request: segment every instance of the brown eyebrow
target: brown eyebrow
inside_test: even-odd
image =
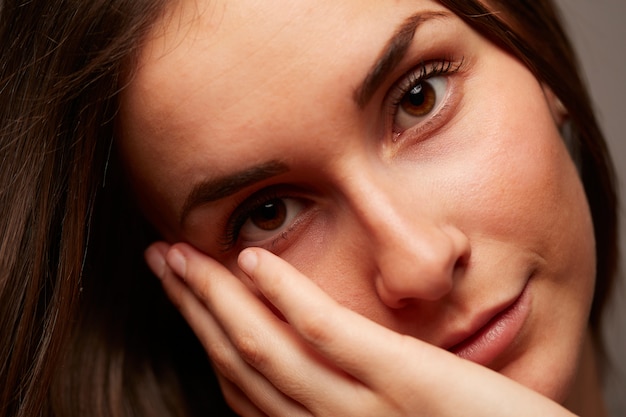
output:
[[[272,160],[234,173],[219,177],[208,179],[195,184],[185,200],[181,213],[179,217],[181,225],[191,210],[199,205],[218,200],[230,196],[255,183],[289,171],[288,166],[283,162]]]
[[[438,18],[445,18],[450,17],[450,14],[445,12],[428,12],[424,13],[418,13],[407,18],[398,28],[392,38],[388,41],[379,58],[370,70],[364,80],[359,87],[355,89],[354,95],[354,99],[360,109],[364,107],[388,75],[393,69],[404,57],[414,37],[416,30],[423,23]]]
[[[416,31],[422,23],[438,18],[447,18],[451,14],[444,12],[422,12],[408,17],[399,27],[387,43],[379,58],[370,70],[364,80],[354,93],[354,100],[360,108],[364,107],[391,71],[404,57],[414,37]],[[255,183],[289,171],[287,164],[273,160],[225,176],[205,180],[195,184],[186,199],[179,217],[181,225],[191,210],[199,205],[218,200],[230,196]]]

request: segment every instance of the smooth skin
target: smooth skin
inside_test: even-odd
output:
[[[499,374],[414,338],[401,335],[379,325],[340,305],[307,278],[281,259],[261,249],[247,249],[239,256],[239,263],[267,300],[280,311],[289,325],[274,314],[223,266],[187,245],[179,244],[172,249],[165,242],[151,246],[146,255],[147,261],[160,278],[168,295],[198,335],[218,371],[225,395],[234,410],[244,416],[459,416],[461,411],[463,416],[573,416],[570,412],[539,394]],[[247,306],[235,314],[233,305]],[[407,360],[389,360],[389,358],[411,358]]]
[[[436,2],[423,0],[273,2],[182,0],[151,34],[121,103],[119,126],[124,137],[117,145],[142,211],[169,243],[185,241],[171,249],[167,243],[157,243],[148,250],[146,258],[214,361],[227,400],[243,415],[400,415],[457,416],[460,409],[470,415],[569,415],[559,404],[588,378],[577,377],[594,285],[595,261],[592,222],[580,180],[558,130],[565,117],[556,99],[519,61],[489,42]],[[496,350],[488,343],[476,351],[464,351],[465,360],[449,352],[523,295],[529,302],[510,339]],[[244,268],[239,254],[251,245],[258,256],[257,267]],[[406,101],[408,91],[429,91],[423,104]]]

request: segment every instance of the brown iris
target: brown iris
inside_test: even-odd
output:
[[[436,103],[436,92],[430,83],[426,82],[421,82],[414,87],[405,94],[400,103],[400,106],[404,112],[411,116],[420,117],[427,115],[433,110]]]
[[[286,219],[287,209],[283,200],[279,199],[275,199],[266,202],[253,211],[250,216],[250,220],[254,225],[260,229],[269,231],[274,230],[283,225]]]

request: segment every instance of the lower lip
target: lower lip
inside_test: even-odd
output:
[[[489,322],[466,340],[451,348],[450,351],[460,357],[482,365],[486,366],[492,362],[509,346],[510,346],[521,329],[528,316],[530,309],[530,297],[527,286],[514,304],[509,307],[497,315]]]

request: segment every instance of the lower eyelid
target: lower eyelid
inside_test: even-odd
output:
[[[394,116],[393,127],[395,133],[401,133],[412,128],[423,124],[441,112],[442,108],[449,98],[450,83],[449,76],[439,76],[420,82],[421,83],[427,82],[430,83],[431,88],[443,87],[442,97],[436,100],[435,104],[430,112],[422,116],[410,115],[403,107],[402,109],[403,102],[399,103]],[[404,124],[408,124],[408,127],[400,127]],[[413,120],[415,119],[423,119],[421,120]]]
[[[407,75],[404,80],[398,83],[394,88],[397,91],[387,98],[384,105],[386,108],[388,126],[384,130],[391,133],[391,141],[395,142],[408,135],[413,137],[417,135],[422,136],[427,132],[435,127],[438,121],[441,122],[444,116],[456,107],[456,102],[460,98],[458,93],[462,84],[462,80],[466,78],[468,68],[471,66],[470,60],[464,56],[460,59],[454,59],[437,61],[433,64],[435,69],[431,68],[429,70],[435,74],[418,77]],[[439,105],[439,107],[432,116],[425,116],[424,120],[402,131],[396,128],[395,119],[398,112],[398,107],[404,96],[410,89],[405,88],[421,81],[425,81],[437,77],[445,77],[447,86],[446,91]],[[446,69],[439,72],[437,71],[437,66],[442,66]],[[421,70],[413,70],[413,74]]]
[[[285,216],[282,223],[275,230],[263,230],[260,226],[256,225],[252,219],[255,208],[247,218],[246,222],[239,228],[239,236],[250,238],[256,235],[260,239],[256,239],[253,241],[261,241],[266,240],[261,237],[269,235],[274,236],[285,228],[289,229],[292,224],[297,221],[298,217],[305,209],[307,205],[302,199],[290,197],[282,197],[278,198],[272,198],[261,204],[264,205],[278,201],[282,201],[285,211]]]
[[[445,95],[439,107],[432,116],[410,128],[400,132],[393,132],[392,142],[397,142],[402,141],[404,137],[411,138],[419,138],[420,141],[425,139],[425,135],[432,134],[438,129],[444,125],[454,111],[457,106],[461,96],[458,90],[457,81],[454,76],[450,76],[448,80],[448,87]]]
[[[229,211],[230,213],[217,230],[221,230],[220,246],[222,247],[222,252],[226,252],[233,248],[237,243],[241,228],[253,210],[261,204],[274,199],[287,198],[291,197],[277,193],[272,189],[265,189],[253,193],[250,195],[235,202]]]
[[[308,223],[310,223],[315,215],[316,210],[309,205],[313,203],[304,203],[307,205],[291,224],[287,227],[285,231],[281,232],[276,236],[269,238],[264,242],[249,242],[241,241],[239,250],[251,246],[261,247],[275,253],[281,252],[286,248],[282,245],[292,245],[298,237],[292,235],[305,232],[301,229],[306,228]]]

